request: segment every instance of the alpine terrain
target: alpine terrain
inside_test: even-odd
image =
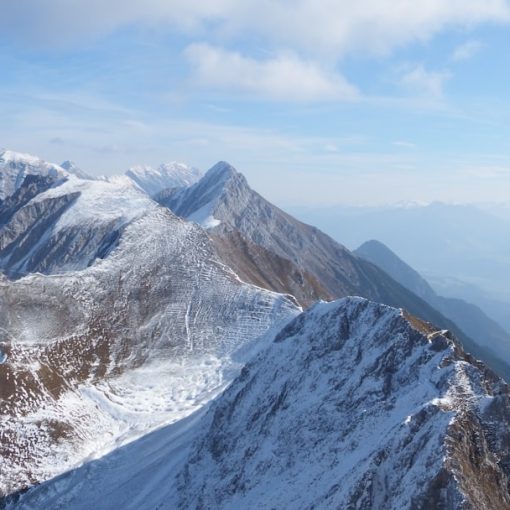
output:
[[[200,411],[188,419],[148,435],[107,456],[31,490],[20,500],[28,508],[114,508],[203,509],[273,508],[412,509],[451,509],[502,510],[510,507],[508,479],[510,471],[510,399],[508,386],[480,363],[467,354],[447,331],[439,330],[405,312],[359,298],[345,298],[334,302],[317,304],[293,320],[276,335],[270,345],[245,366],[237,379],[214,401],[205,415]]]
[[[488,351],[492,351],[492,357],[491,362],[505,373],[507,369],[497,360],[510,360],[510,334],[506,331],[496,322],[487,316],[480,308],[461,299],[439,296],[423,277],[403,261],[386,246],[378,241],[372,240],[364,243],[355,251],[356,254],[377,265],[395,280],[421,298],[444,315],[456,323],[465,334],[484,344],[484,348]]]
[[[3,496],[59,474],[93,456],[97,456],[156,427],[184,417],[216,393],[228,382],[230,370],[236,363],[230,355],[292,318],[299,310],[292,299],[244,283],[215,256],[213,247],[206,233],[196,225],[181,220],[133,186],[98,180],[83,180],[54,166],[46,173],[47,165],[30,158],[30,173],[23,182],[13,179],[29,165],[19,156],[9,159],[1,171],[13,194],[2,202],[2,217],[7,218],[0,229],[1,265],[8,276],[0,279],[0,322],[1,326],[0,403],[0,492]]]
[[[442,306],[438,308],[426,295],[408,286],[384,267],[380,269],[374,261],[352,252],[313,226],[302,223],[270,203],[250,188],[244,176],[227,163],[220,162],[208,171],[200,181],[187,188],[173,188],[157,195],[156,199],[181,217],[199,224],[206,228],[215,245],[218,256],[244,280],[271,290],[292,294],[304,308],[318,299],[329,300],[350,295],[357,295],[392,306],[404,308],[415,315],[454,332],[473,353],[488,363],[502,376],[510,378],[510,366],[506,352],[507,335],[490,320],[484,321],[482,328],[461,328],[450,319],[464,318],[463,311],[450,315]],[[483,328],[488,325],[492,334]],[[487,338],[481,336],[487,332]]]
[[[69,161],[57,166],[25,154],[2,151],[0,163],[0,507],[17,509],[292,508],[433,508],[510,509],[510,404],[507,384],[490,370],[510,376],[507,360],[499,358],[498,336],[467,329],[464,323],[418,289],[345,248],[314,227],[302,223],[271,204],[249,187],[245,177],[227,163],[218,163],[205,173],[179,163],[132,168],[121,176],[94,178]]]

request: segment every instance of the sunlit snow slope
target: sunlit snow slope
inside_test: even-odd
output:
[[[241,361],[255,341],[299,312],[297,306],[286,297],[244,283],[217,259],[207,234],[199,227],[175,217],[168,209],[160,207],[145,194],[121,182],[84,180],[72,175],[63,182],[55,182],[27,194],[26,202],[0,231],[1,239],[10,238],[18,251],[31,236],[43,232],[34,247],[47,243],[43,256],[35,258],[30,250],[24,256],[26,277],[15,280],[0,279],[0,397],[0,493],[7,494],[56,475],[92,457],[96,457],[159,426],[182,418],[209,400],[228,383],[238,364],[231,359],[235,352]],[[47,204],[64,201],[66,205],[55,213],[48,213]],[[101,249],[103,236],[109,236],[108,249]],[[45,268],[47,275],[32,272]]]

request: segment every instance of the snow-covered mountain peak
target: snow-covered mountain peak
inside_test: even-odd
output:
[[[244,192],[250,192],[246,179],[232,166],[225,162],[219,162],[209,169],[199,181],[188,187],[179,190],[161,194],[156,198],[159,203],[168,207],[177,214],[208,229],[219,226],[224,219],[216,213],[222,213],[218,209],[224,201],[237,201]]]
[[[6,149],[2,149],[0,152],[0,161],[4,164],[8,164],[10,163],[15,164],[22,163],[28,165],[36,166],[41,164],[42,160],[38,157],[27,153],[23,153]]]
[[[197,169],[182,163],[175,162],[163,163],[156,169],[147,165],[140,165],[131,167],[125,174],[138,186],[148,194],[153,196],[164,190],[171,188],[177,188],[190,186],[199,180],[201,176],[201,172]]]
[[[253,193],[243,175],[227,162],[220,161],[208,170],[202,178],[192,186],[183,189],[175,193],[171,193],[157,198],[160,203],[168,207],[178,215],[199,224],[205,228],[214,228],[224,222],[228,224],[231,217],[230,210],[225,215],[223,209],[233,207],[236,211],[246,203],[247,196]]]
[[[69,176],[68,172],[60,166],[50,163],[32,155],[3,149],[0,153],[0,200],[4,200],[7,197],[12,195],[21,186],[27,175],[35,175],[48,176],[56,180],[63,179]]]
[[[47,200],[77,194],[77,198],[73,205],[61,217],[55,228],[74,226],[78,227],[87,225],[116,222],[127,223],[153,210],[157,205],[141,191],[125,181],[118,181],[88,180],[71,177],[66,182],[59,186],[48,190],[34,198],[33,203],[42,202]]]
[[[55,182],[47,177],[31,176],[23,181],[15,194],[5,201],[1,218],[3,223],[0,232],[0,268],[11,277],[16,278],[32,272],[51,274],[83,269],[109,254],[116,246],[125,227],[130,223],[158,208],[157,204],[127,178],[114,180],[96,180],[82,179],[70,173],[66,178]]]
[[[211,167],[206,173],[204,177],[206,179],[219,179],[225,182],[229,178],[234,176],[241,175],[234,167],[227,162],[221,161]]]

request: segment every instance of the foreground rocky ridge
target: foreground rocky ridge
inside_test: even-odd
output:
[[[484,366],[467,355],[450,335],[398,310],[357,298],[347,298],[334,303],[317,305],[295,319],[277,335],[272,345],[244,368],[241,374],[216,402],[203,422],[201,433],[179,478],[180,508],[275,508],[416,509],[423,508],[495,510],[510,508],[509,478],[510,472],[510,402],[508,386]]]
[[[265,349],[248,364],[225,392],[218,396],[204,415],[204,407],[190,419],[160,430],[24,494],[13,508],[63,508],[75,510],[123,508],[195,509],[282,508],[409,509],[502,510],[509,507],[510,439],[510,402],[508,386],[483,365],[466,354],[451,335],[400,310],[357,298],[346,298],[335,302],[318,304],[288,323]]]
[[[475,339],[484,349],[488,356],[487,361],[508,379],[510,372],[507,363],[503,360],[510,360],[510,335],[497,323],[488,317],[480,308],[461,299],[444,297],[437,294],[423,277],[403,261],[387,247],[378,241],[372,240],[365,243],[355,250],[356,254],[378,266],[395,280],[428,303],[435,309],[450,319],[468,336]]]

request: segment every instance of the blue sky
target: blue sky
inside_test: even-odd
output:
[[[0,22],[0,147],[33,153],[56,163],[69,158],[94,175],[120,173],[135,164],[178,160],[206,169],[219,160],[228,160],[244,173],[257,190],[281,206],[384,203],[405,200],[470,202],[507,200],[510,187],[510,65],[510,2],[502,0],[392,0],[360,0],[354,3],[340,0],[218,0],[193,3],[176,0],[25,0],[2,6]]]

